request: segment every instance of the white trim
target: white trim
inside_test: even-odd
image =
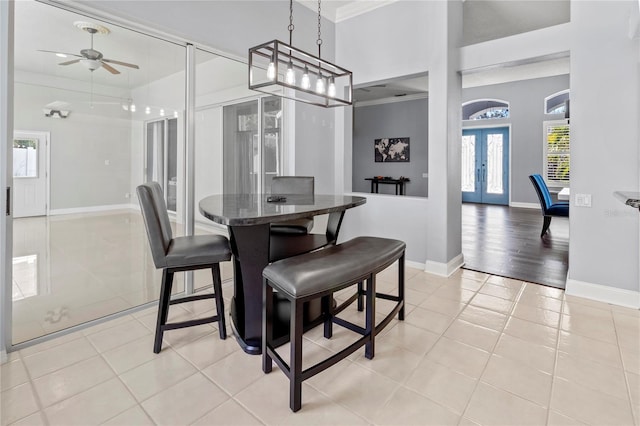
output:
[[[540,209],[540,204],[538,203],[518,202],[510,202],[509,205],[511,207],[523,208],[532,209]]]
[[[565,294],[584,298],[635,309],[640,309],[640,291],[627,290],[599,284],[590,283],[572,279],[567,279],[566,284]]]
[[[413,261],[405,260],[405,266],[408,267],[417,269],[421,270],[425,270],[426,266],[425,263],[422,263]]]
[[[462,253],[461,253],[455,257],[447,263],[443,263],[427,260],[425,263],[424,271],[430,273],[441,276],[446,277],[450,276],[464,265],[464,257]]]
[[[348,19],[371,11],[376,9],[393,3],[398,0],[378,0],[376,1],[363,1],[351,2],[341,7],[336,10],[335,23],[337,23]]]
[[[415,100],[422,99],[428,99],[428,92],[420,93],[403,96],[399,96],[395,97],[364,101],[354,102],[354,107],[361,107],[377,105],[395,103]]]
[[[128,210],[130,209],[139,210],[139,207],[134,204],[118,204],[116,205],[111,205],[93,206],[73,208],[61,209],[52,209],[48,212],[51,216],[56,215],[75,214],[84,213],[89,213],[109,211],[118,210]]]

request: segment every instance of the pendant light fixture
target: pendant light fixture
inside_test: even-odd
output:
[[[293,22],[293,0],[290,0],[289,44],[275,40],[253,47],[249,51],[249,89],[324,107],[331,107],[352,105],[352,72],[329,62],[321,59],[321,0],[318,0],[318,37],[316,41],[319,55],[315,56],[292,46]]]

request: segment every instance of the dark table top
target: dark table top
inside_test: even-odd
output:
[[[373,177],[375,178],[365,178],[365,180],[367,180],[380,183],[393,183],[410,182],[410,179],[408,178],[397,179],[391,178],[377,178]]]
[[[277,222],[342,211],[366,203],[366,198],[358,196],[340,195],[325,195],[317,194],[313,196],[303,195],[285,195],[287,201],[281,202],[267,202],[267,194],[246,195],[242,194],[221,194],[209,196],[201,200],[199,204],[199,210],[207,218],[217,223],[232,226],[246,226]]]

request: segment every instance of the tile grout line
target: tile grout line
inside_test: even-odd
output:
[[[631,388],[626,368],[625,367],[624,357],[622,356],[622,352],[618,330],[618,328],[616,325],[615,315],[613,314],[613,310],[610,310],[611,315],[613,320],[614,330],[616,337],[618,352],[622,366],[622,371],[625,382],[627,393],[627,401],[630,407],[631,411],[631,415],[632,419],[636,425],[640,424],[640,413],[636,413],[636,411],[634,407],[631,403],[633,400],[631,393]]]
[[[546,422],[547,426],[549,423],[552,410],[551,408],[551,404],[553,400],[553,393],[557,377],[557,371],[558,361],[560,350],[560,339],[562,330],[562,326],[563,316],[565,311],[566,305],[566,299],[563,293],[562,303],[556,337],[556,341],[554,357],[554,362],[552,372],[552,376],[551,387],[547,406],[548,406]]]
[[[474,386],[473,390],[470,395],[469,399],[465,405],[462,416],[461,415],[461,420],[469,417],[464,417],[469,408],[470,403],[482,380],[482,377],[488,365],[501,337],[505,334],[504,331],[513,315],[517,303],[524,292],[528,283],[523,281],[519,280],[522,284],[521,288],[516,297],[512,302],[512,305],[508,314],[505,322],[502,327],[498,338],[491,349],[489,353],[489,357],[482,370]],[[496,388],[523,399],[528,400],[520,396],[499,388]],[[481,290],[479,288],[478,292]],[[482,285],[486,284],[486,282]]]

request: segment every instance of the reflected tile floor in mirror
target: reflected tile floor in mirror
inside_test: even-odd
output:
[[[19,343],[149,302],[157,299],[159,294],[162,272],[154,267],[142,218],[139,212],[123,210],[97,214],[80,214],[14,219],[13,288],[13,344]],[[195,275],[195,288],[212,285],[209,271],[198,271]],[[183,274],[175,274],[173,293],[183,292]],[[222,266],[223,281],[231,278],[231,265],[226,261]],[[181,229],[177,231],[174,223],[174,235],[180,235]]]
[[[244,354],[232,337],[220,341],[216,323],[166,332],[161,354],[152,353],[156,306],[8,354],[10,360],[2,366],[0,424],[99,425],[143,425],[160,424],[203,425],[317,424],[332,425],[528,425],[639,425],[640,411],[640,311],[564,295],[562,290],[466,270],[445,278],[406,268],[406,321],[393,320],[377,337],[375,358],[367,361],[362,349],[303,383],[303,408],[295,414],[288,409],[289,383],[276,366],[271,374],[262,374],[261,357]],[[308,366],[361,337],[337,326],[332,339],[324,339],[321,326],[304,334],[303,365]],[[180,320],[215,312],[210,300],[174,306],[169,316]],[[378,275],[377,285],[383,293],[396,289],[397,265]],[[378,320],[392,308],[393,302],[377,299]],[[365,317],[352,306],[342,315],[361,324]],[[227,302],[233,290],[228,283],[222,288]],[[335,295],[340,301],[351,295],[348,289]],[[280,352],[286,361],[289,357],[285,345]]]

